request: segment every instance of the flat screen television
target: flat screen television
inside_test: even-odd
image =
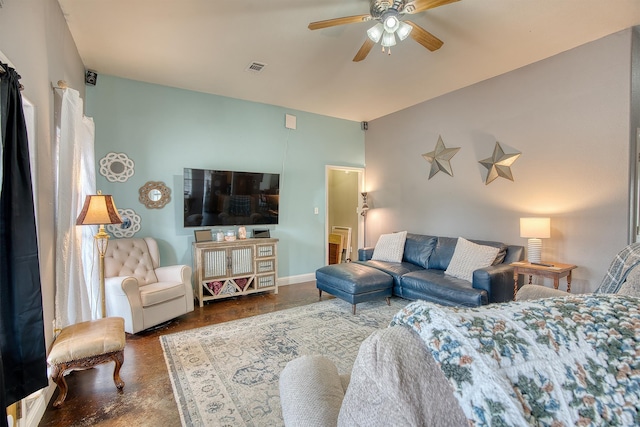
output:
[[[235,225],[249,226],[254,225],[278,224],[280,175],[276,173],[247,172],[184,168],[184,227],[230,226]]]

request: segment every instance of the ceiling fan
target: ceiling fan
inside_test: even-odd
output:
[[[307,27],[311,30],[316,30],[341,25],[375,20],[379,22],[367,31],[368,37],[353,59],[354,62],[363,61],[376,43],[381,42],[383,49],[387,48],[390,54],[390,47],[396,44],[396,36],[402,41],[410,35],[416,41],[429,50],[434,51],[440,48],[443,42],[439,39],[413,22],[400,19],[405,14],[416,14],[440,6],[455,2],[460,0],[370,0],[370,14],[357,15],[313,22]]]

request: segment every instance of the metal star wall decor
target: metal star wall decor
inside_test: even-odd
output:
[[[505,154],[502,148],[498,142],[496,142],[492,157],[479,161],[482,165],[486,167],[488,171],[485,183],[487,185],[499,177],[502,177],[514,181],[510,166],[520,157],[521,153]]]
[[[434,151],[423,154],[422,157],[431,163],[431,167],[429,177],[430,180],[437,172],[442,171],[451,176],[454,176],[450,162],[451,158],[459,151],[460,147],[452,148],[446,148],[442,140],[441,136],[439,136],[436,146]]]

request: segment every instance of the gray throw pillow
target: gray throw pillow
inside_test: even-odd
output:
[[[617,293],[618,294],[627,296],[640,297],[640,264],[631,270],[628,274],[625,282],[621,286]]]

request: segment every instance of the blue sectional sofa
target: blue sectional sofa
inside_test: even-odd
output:
[[[454,253],[458,239],[407,233],[402,262],[392,262],[371,260],[375,248],[359,249],[358,261],[353,262],[353,267],[346,264],[330,265],[316,270],[316,284],[321,294],[325,291],[348,301],[354,305],[360,302],[380,297],[386,291],[390,294],[411,300],[419,299],[450,306],[464,306],[471,307],[485,305],[489,303],[511,301],[514,297],[513,268],[508,264],[524,259],[524,247],[491,241],[469,240],[476,244],[500,248],[492,266],[474,270],[472,282],[444,274]],[[381,271],[392,279],[384,286],[380,276]],[[378,284],[371,286],[372,281]],[[386,285],[391,289],[383,289]]]

